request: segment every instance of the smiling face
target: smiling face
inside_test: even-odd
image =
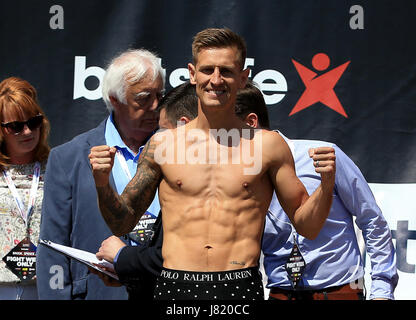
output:
[[[209,48],[201,49],[198,55],[196,65],[190,64],[188,66],[190,74],[191,83],[196,85],[196,92],[199,98],[202,107],[217,108],[226,108],[230,107],[234,109],[235,100],[238,90],[244,88],[248,77],[249,70],[241,70],[241,65],[237,48],[233,47],[226,47],[222,48]]]

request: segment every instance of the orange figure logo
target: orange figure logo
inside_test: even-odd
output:
[[[292,61],[302,80],[306,88],[304,92],[288,116],[290,116],[318,102],[320,102],[330,108],[339,113],[344,117],[348,118],[346,113],[334,91],[334,87],[346,69],[350,62],[349,61],[317,77],[318,74],[292,59]],[[319,71],[324,71],[329,67],[330,61],[329,57],[324,53],[317,53],[312,60],[312,66]]]

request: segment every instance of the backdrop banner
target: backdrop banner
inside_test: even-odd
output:
[[[101,98],[101,82],[105,69],[113,56],[129,48],[145,48],[157,53],[166,72],[166,91],[189,79],[187,65],[191,60],[191,46],[193,35],[206,27],[228,27],[245,37],[248,48],[246,66],[251,69],[250,77],[260,86],[267,102],[272,128],[281,130],[288,138],[316,139],[334,142],[356,163],[369,182],[390,225],[398,252],[398,263],[400,278],[396,293],[397,299],[416,299],[416,278],[415,274],[416,254],[416,225],[414,197],[416,189],[416,43],[412,37],[416,30],[416,0],[349,1],[319,0],[197,0],[193,1],[133,0],[17,0],[0,2],[0,80],[14,75],[26,79],[36,87],[41,105],[51,122],[50,145],[56,146],[97,125],[109,114]]]

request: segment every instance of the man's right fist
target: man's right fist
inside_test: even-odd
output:
[[[102,186],[108,185],[111,172],[114,162],[115,155],[117,150],[115,147],[110,147],[106,145],[102,145],[100,146],[96,146],[92,147],[90,153],[88,157],[89,158],[92,169],[93,176],[97,187]]]

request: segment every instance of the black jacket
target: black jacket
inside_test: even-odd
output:
[[[153,299],[153,293],[157,276],[160,274],[163,262],[162,255],[163,232],[161,220],[161,212],[160,212],[153,226],[154,235],[146,244],[137,246],[129,246],[125,247],[121,250],[114,267],[121,283],[125,285],[129,293],[129,299],[140,299],[149,300]]]

